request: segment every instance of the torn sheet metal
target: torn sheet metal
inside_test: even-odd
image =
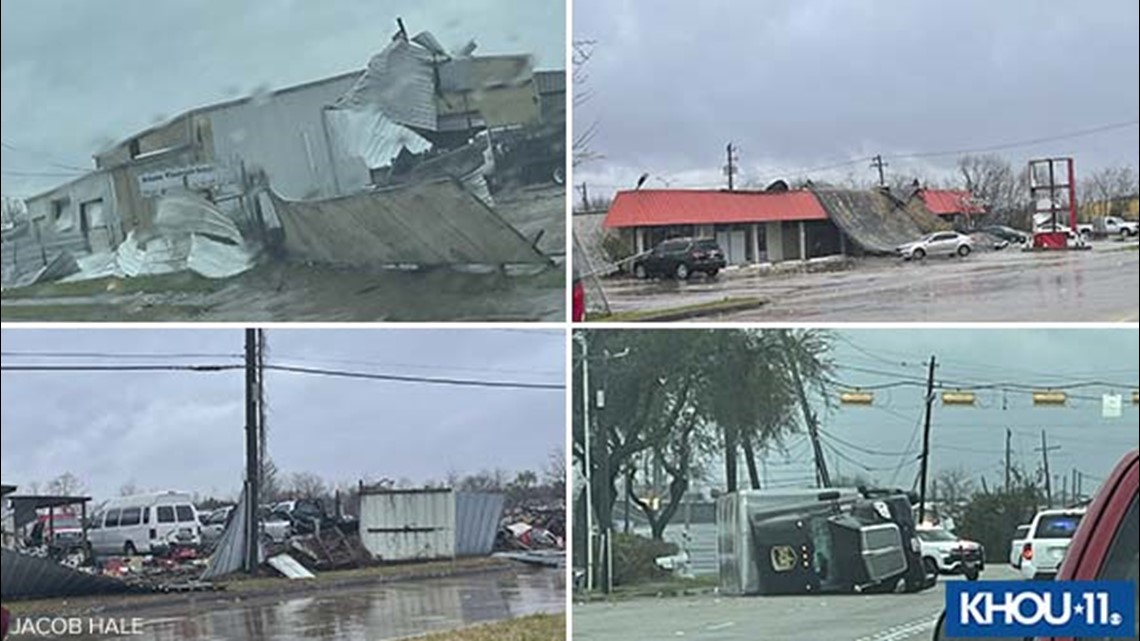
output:
[[[490,493],[457,492],[455,502],[456,515],[455,522],[455,533],[456,539],[455,550],[456,556],[488,556],[493,550],[505,500],[504,494]]]
[[[283,553],[268,559],[267,564],[283,576],[291,580],[308,579],[312,579],[316,578],[314,574],[307,569],[295,559],[287,554]]]
[[[455,181],[440,180],[319,201],[290,201],[271,193],[273,208],[284,230],[284,249],[292,258],[328,264],[363,266],[417,265],[428,266],[472,264],[492,265],[548,263],[547,259],[511,225]]]
[[[253,264],[252,255],[235,223],[214,205],[196,196],[180,194],[163,197],[158,204],[153,230],[146,232],[131,231],[113,254],[96,254],[79,261],[79,273],[67,280],[85,280],[104,277],[128,277],[153,276],[188,271],[213,279],[232,277],[250,269]]]
[[[372,175],[374,183],[381,188],[420,182],[427,182],[447,178],[460,181],[464,187],[489,206],[495,205],[486,179],[495,169],[494,154],[486,137],[481,137],[457,149],[420,158],[407,157],[402,161],[380,171],[374,171]]]
[[[334,107],[340,109],[378,109],[393,121],[402,125],[433,131],[437,128],[433,66],[433,53],[418,45],[398,37],[387,47],[369,61],[368,67],[350,90],[335,103]]]
[[[813,188],[812,192],[826,211],[831,221],[868,254],[878,254],[893,255],[899,245],[912,242],[933,231],[949,229],[948,225],[929,212],[917,201],[905,204],[879,191],[850,190]]]
[[[348,155],[360,158],[368,169],[377,169],[390,166],[402,150],[415,154],[423,153],[433,147],[430,142],[412,130],[393,121],[378,109],[357,109],[353,110],[328,110],[327,115],[328,121],[337,143]]]
[[[225,528],[209,561],[209,565],[201,578],[208,581],[232,574],[243,569],[246,561],[246,536],[248,517],[247,500],[245,491],[243,490],[235,507],[233,514]],[[264,548],[259,544],[258,555],[258,566],[264,557]]]
[[[62,279],[78,272],[80,268],[75,257],[70,252],[62,251],[55,256],[51,261],[37,272],[32,280],[32,284],[51,282]]]
[[[153,591],[149,588],[125,582],[119,579],[90,573],[69,567],[47,558],[33,556],[3,547],[0,568],[0,595],[6,600],[15,599],[51,598],[116,594]]]

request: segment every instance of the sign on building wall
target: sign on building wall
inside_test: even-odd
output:
[[[173,190],[201,190],[215,187],[223,182],[222,176],[213,165],[195,165],[184,167],[176,167],[140,174],[138,178],[141,195],[145,197],[159,196]]]

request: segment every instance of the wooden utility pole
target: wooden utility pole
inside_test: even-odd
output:
[[[245,329],[245,396],[246,410],[245,414],[246,458],[245,490],[246,506],[245,557],[244,564],[246,572],[251,574],[255,572],[260,562],[259,554],[258,517],[260,486],[259,480],[261,472],[260,459],[261,432],[260,425],[261,412],[260,407],[261,329]]]
[[[932,356],[929,363],[928,377],[926,390],[924,427],[920,474],[920,492],[918,518],[918,523],[922,524],[925,519],[925,513],[926,493],[929,463],[930,436],[934,398],[934,377],[936,366],[936,358]]]
[[[1011,430],[1007,427],[1005,438],[1005,454],[1004,479],[1005,477],[1004,488],[1006,493],[1010,492],[1011,486],[1011,442],[1012,434]]]
[[[727,176],[728,191],[734,191],[734,177],[737,170],[737,166],[736,149],[731,142],[726,145],[726,153],[727,161],[725,169],[725,172]]]
[[[590,211],[590,206],[588,194],[588,188],[587,183],[584,182],[580,185],[579,190],[581,195],[582,203],[582,210],[584,213]]]
[[[877,155],[872,159],[871,168],[877,169],[879,185],[881,187],[886,187],[884,168],[890,165],[884,161],[881,155]]]
[[[1049,446],[1047,442],[1047,436],[1045,430],[1041,430],[1041,447],[1034,450],[1042,453],[1043,461],[1043,471],[1045,484],[1046,498],[1048,507],[1053,507],[1052,486],[1048,458],[1048,452],[1061,449],[1060,445]]]

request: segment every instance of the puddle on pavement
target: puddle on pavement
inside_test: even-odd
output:
[[[120,638],[124,641],[270,641],[316,640],[323,641],[382,641],[534,614],[563,612],[565,604],[564,574],[559,571],[531,571],[522,573],[503,573],[397,584],[350,590],[335,590],[319,594],[248,603],[212,604],[187,616],[169,616],[148,620],[141,635]]]

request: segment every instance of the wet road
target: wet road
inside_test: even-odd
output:
[[[692,641],[813,641],[823,639],[834,641],[927,641],[933,637],[935,623],[943,607],[946,581],[961,580],[953,577],[943,577],[935,588],[916,594],[767,597],[704,597],[645,600],[608,605],[604,604],[574,605],[574,641],[624,641],[628,639],[653,639],[682,638]],[[1014,579],[1016,572],[1006,567],[989,567],[983,576],[984,580]]]
[[[672,281],[642,282],[627,279],[606,281],[606,295],[614,312],[670,308],[740,297],[758,297],[768,302],[763,307],[745,312],[695,319],[702,321],[922,322],[1137,322],[1140,311],[1140,254],[1117,243],[1098,243],[1092,251],[1056,253],[997,252],[974,255],[967,259],[932,259],[917,264],[888,259],[859,260],[854,269],[842,272],[761,276],[743,271],[711,280],[698,277],[684,284]]]
[[[150,612],[139,614],[146,621],[142,635],[121,638],[137,641],[290,641],[302,639],[326,641],[380,641],[463,627],[468,625],[542,613],[559,613],[565,610],[563,573],[559,571],[526,571],[517,573],[498,573],[447,579],[391,584],[376,588],[330,591],[303,597],[287,596],[276,599],[197,606],[191,601],[174,609],[178,613]]]

